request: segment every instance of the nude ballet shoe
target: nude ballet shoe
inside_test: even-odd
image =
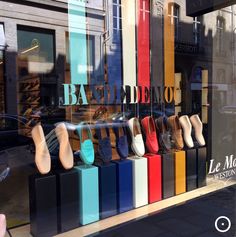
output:
[[[192,115],[190,118],[190,120],[195,131],[195,137],[200,146],[204,146],[206,144],[205,141],[205,140],[202,133],[203,129],[203,126],[201,121],[198,115],[196,114],[197,115]]]
[[[57,137],[60,145],[59,148],[59,158],[62,165],[67,170],[72,168],[74,164],[73,152],[70,145],[69,140],[67,129],[64,123],[61,123],[56,126],[55,131]]]
[[[193,140],[191,135],[192,131],[192,125],[190,121],[188,116],[186,115],[179,117],[179,120],[184,133],[184,139],[185,143],[189,148],[193,148],[194,146]]]
[[[41,174],[46,174],[50,172],[51,168],[51,162],[50,155],[46,142],[43,130],[41,125],[36,125],[32,130],[31,132],[32,136],[35,146],[35,162],[38,169]]]

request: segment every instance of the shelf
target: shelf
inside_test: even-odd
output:
[[[24,76],[26,77],[22,79],[21,77],[19,80],[20,83],[24,83],[28,81],[36,80],[40,80],[39,76],[30,76],[32,77],[28,76]]]
[[[20,102],[17,104],[22,105],[39,105],[41,103],[39,102],[35,103],[27,102]]]
[[[20,91],[17,93],[33,93],[40,92],[40,90],[29,90],[25,91]]]

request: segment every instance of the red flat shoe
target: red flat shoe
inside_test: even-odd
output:
[[[156,154],[158,152],[159,148],[159,146],[157,138],[155,123],[153,117],[149,116],[142,119],[141,123],[144,131],[145,133],[146,138],[146,142],[145,143],[147,148],[150,153]]]

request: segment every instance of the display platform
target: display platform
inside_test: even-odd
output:
[[[193,200],[195,198],[199,198],[199,193],[200,191],[202,196],[218,191],[236,184],[236,181],[230,180],[226,183],[220,182],[214,182],[213,178],[208,177],[207,182],[207,186],[188,192],[164,200],[145,206],[139,208],[105,219],[100,222],[80,227],[62,234],[56,235],[54,236],[61,237],[70,237],[85,236],[97,233],[98,232],[115,226],[124,223],[145,217],[153,213],[159,212],[166,209],[166,208],[173,207],[187,201]],[[27,225],[16,228],[9,230],[13,236],[21,237],[30,236],[30,225]]]

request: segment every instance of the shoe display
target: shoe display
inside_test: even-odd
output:
[[[98,153],[103,162],[107,163],[107,162],[111,161],[112,157],[112,150],[110,136],[109,129],[106,125],[105,121],[98,121],[95,126],[96,138],[97,136],[98,142]]]
[[[129,151],[128,148],[127,131],[126,126],[124,126],[124,124],[120,122],[115,122],[113,126],[113,130],[116,138],[116,149],[121,159],[126,159],[128,156]]]
[[[40,97],[38,96],[34,96],[33,98],[32,96],[30,101],[32,104],[36,104],[39,103]]]
[[[141,130],[140,124],[138,118],[134,117],[135,118],[131,118],[128,122],[128,126],[130,131],[131,138],[132,140],[131,147],[133,151],[137,156],[142,157],[145,153],[145,148],[142,135]]]
[[[146,140],[145,142],[147,149],[150,153],[152,153],[156,154],[158,152],[159,148],[156,131],[156,128],[155,123],[153,117],[149,116],[147,117],[146,117],[141,121],[142,127],[144,131],[146,136]]]
[[[31,107],[29,108],[28,108],[23,112],[23,116],[29,116],[33,111]]]
[[[194,129],[195,137],[197,141],[200,146],[205,146],[205,141],[204,137],[202,133],[203,129],[203,125],[198,115],[199,114],[194,114],[196,115],[192,115],[190,118],[191,123]]]
[[[190,121],[188,116],[186,115],[179,117],[179,121],[183,130],[183,136],[185,143],[186,144],[188,148],[193,148],[194,146],[193,140],[191,135],[192,131],[192,125]]]
[[[25,83],[27,84],[23,84],[22,88],[23,86],[23,90],[24,92],[30,90],[31,88],[31,83]]]
[[[167,117],[163,116],[162,116],[157,119],[156,120],[157,133],[160,147],[162,152],[168,152],[172,149],[171,142],[171,134],[169,130],[167,121]]]
[[[95,112],[93,116],[94,121],[95,120],[100,119],[103,115],[107,113],[107,108],[103,106],[100,106]]]
[[[111,118],[113,121],[125,121],[130,117],[131,113],[132,112],[122,112],[114,114]]]
[[[184,146],[183,138],[182,135],[182,131],[181,126],[179,121],[179,117],[175,115],[174,115],[168,118],[168,124],[171,130],[171,136],[172,140],[174,143],[176,149],[178,150],[182,150]]]
[[[35,162],[38,169],[41,174],[46,174],[50,172],[51,168],[51,159],[49,151],[47,145],[43,130],[41,125],[37,125],[32,129],[31,133],[35,146]]]
[[[35,91],[39,90],[39,88],[40,84],[37,82],[33,83],[32,82],[30,89],[31,91]]]
[[[72,168],[74,164],[73,152],[69,141],[69,136],[67,130],[67,129],[64,123],[61,123],[56,126],[55,131],[57,138],[59,142],[59,158],[61,163],[63,167],[67,170]]]
[[[40,86],[40,82],[39,78],[32,77],[28,77],[23,80],[20,80],[19,89],[20,96],[19,105],[19,115],[25,117],[29,119],[33,118],[38,119],[40,118],[40,115],[35,113],[36,108],[39,106],[40,100],[40,92],[39,90]],[[29,128],[34,125],[38,123],[38,121],[34,122],[36,123],[30,123],[32,122],[27,123],[26,126],[23,127],[21,123],[18,128],[22,128],[22,130],[21,134],[27,137],[30,137],[30,130],[25,129],[25,128]]]
[[[80,142],[80,156],[82,160],[86,165],[90,165],[93,164],[94,160],[94,148],[92,140],[92,133],[90,128],[88,124],[84,122],[82,122],[77,126],[76,131],[77,135],[79,136]]]

